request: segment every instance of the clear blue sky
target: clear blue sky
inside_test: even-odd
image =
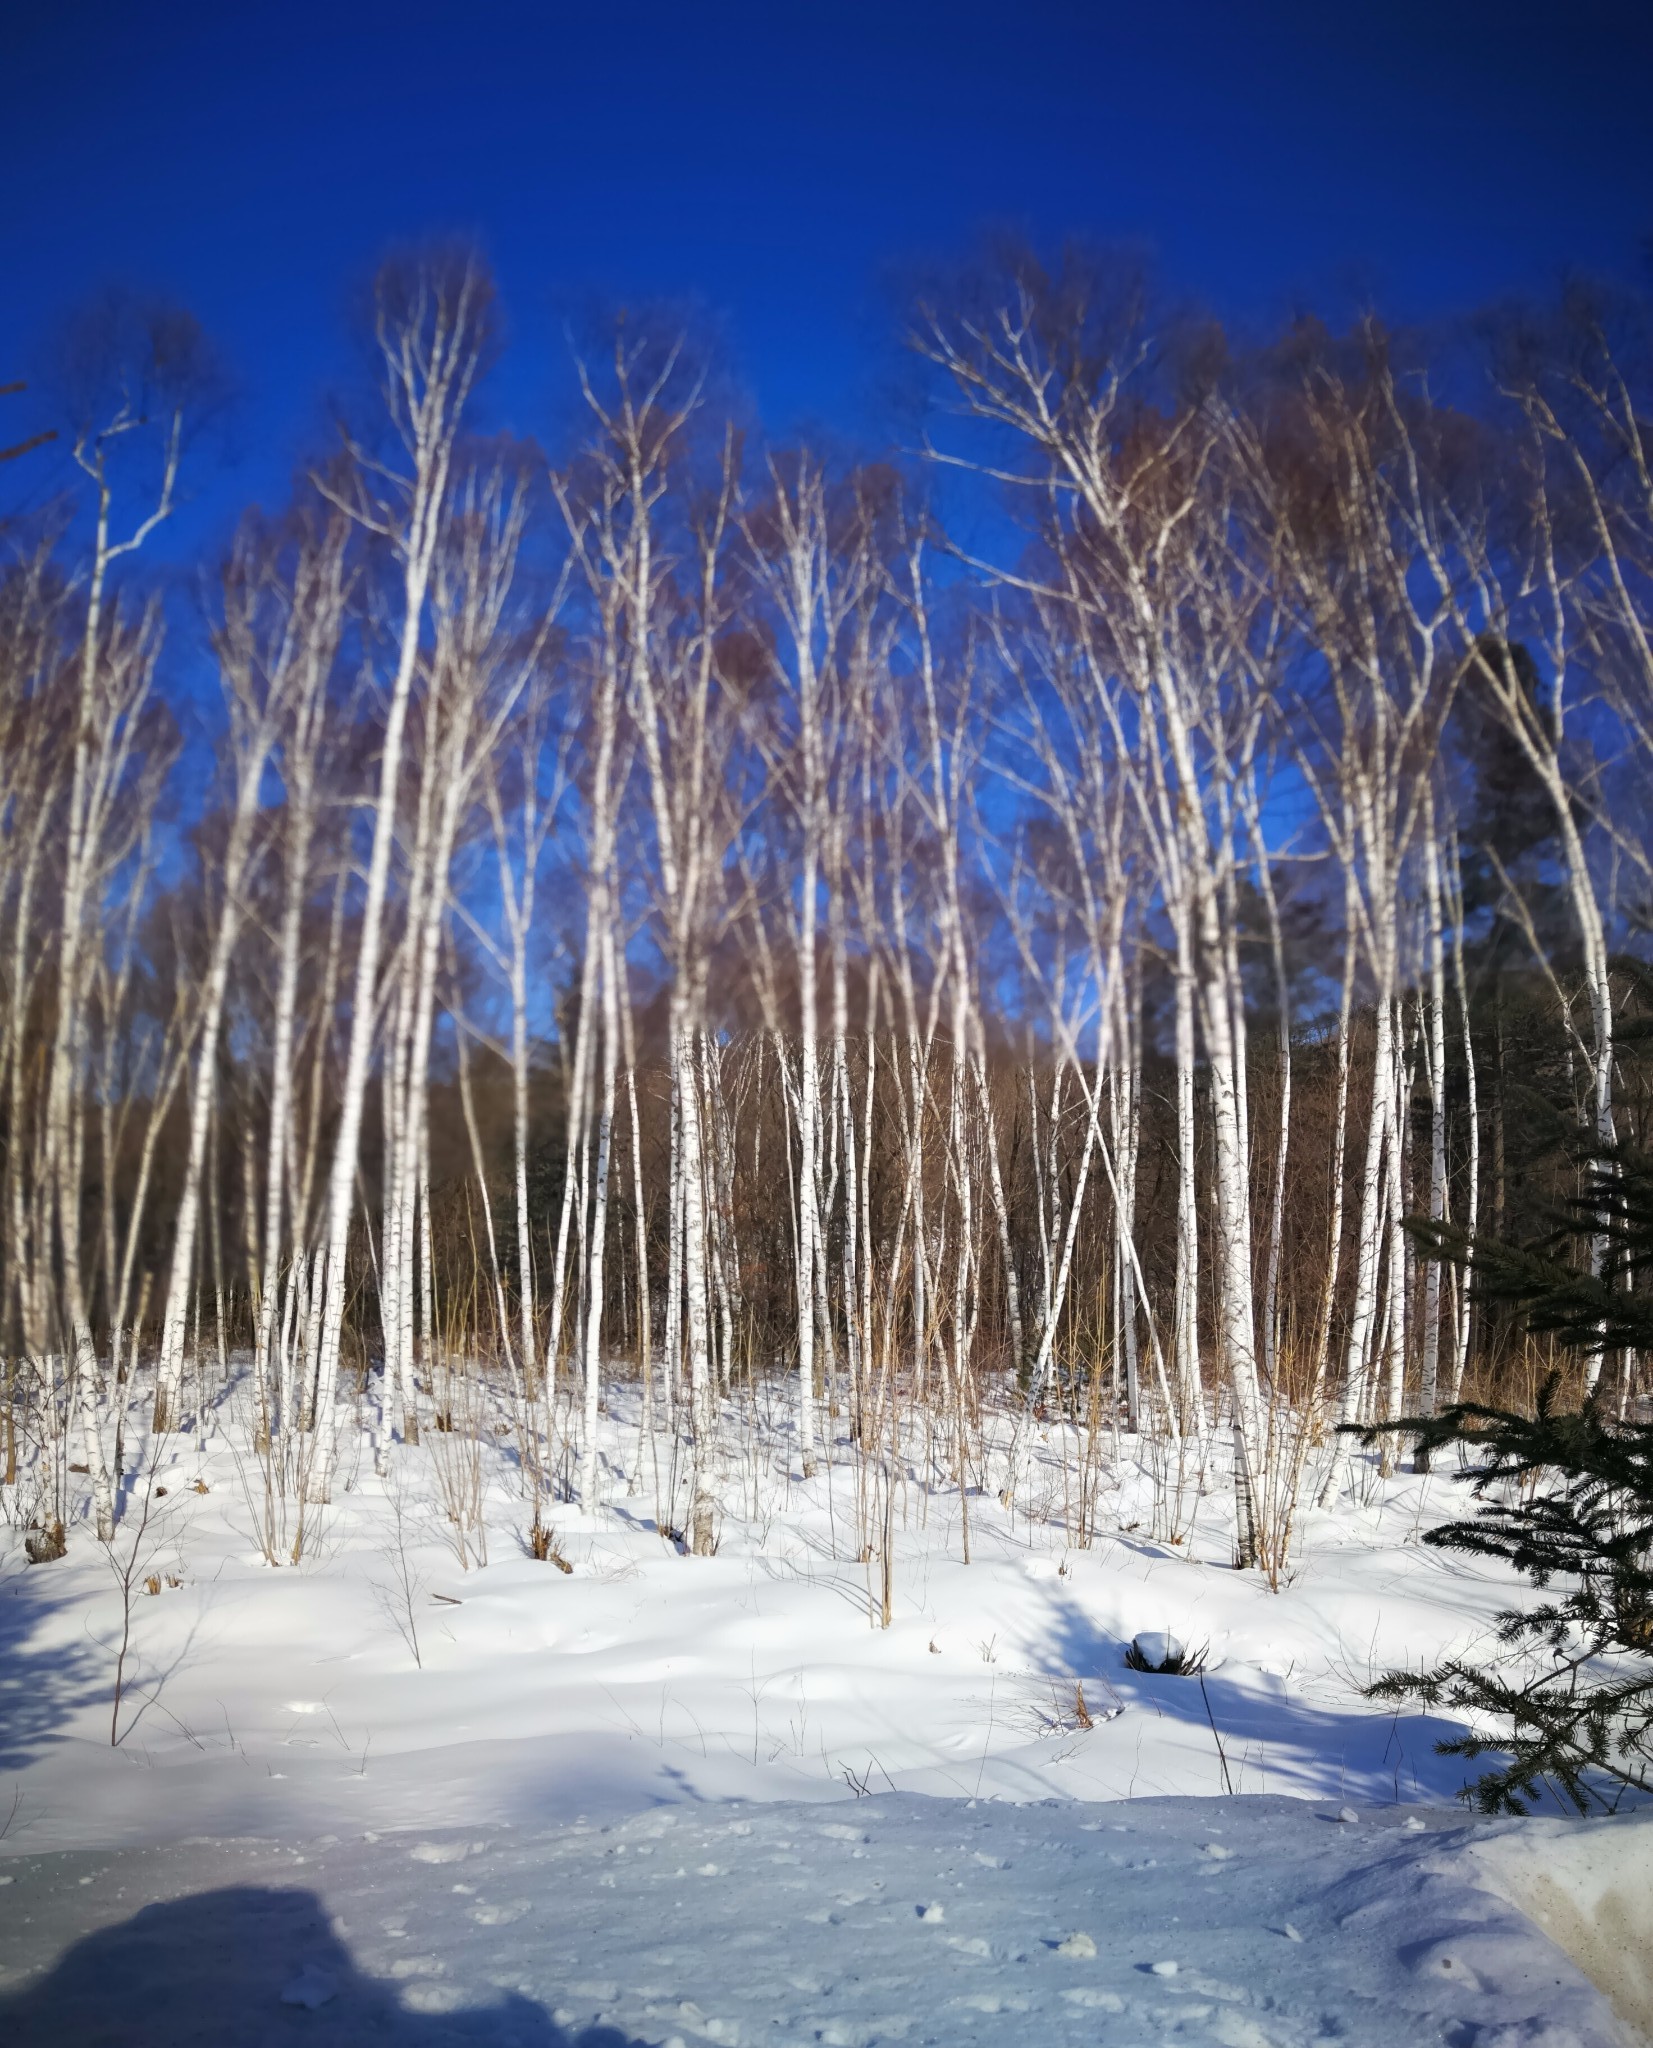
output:
[[[1653,5],[1574,0],[1568,5],[1191,4],[821,4],[429,5],[38,0],[6,9],[0,130],[0,380],[28,362],[54,315],[111,277],[170,294],[196,309],[241,386],[235,478],[198,479],[209,500],[275,495],[351,358],[343,322],[350,291],[389,239],[449,229],[475,233],[497,265],[513,341],[491,403],[494,423],[543,434],[564,373],[560,313],[572,299],[696,294],[724,323],[763,418],[781,432],[813,420],[855,434],[890,358],[896,323],[886,281],[905,259],[960,252],[984,219],[1015,221],[1045,240],[1073,232],[1145,247],[1172,290],[1259,319],[1311,302],[1336,315],[1369,296],[1402,319],[1447,314],[1490,296],[1544,290],[1567,265],[1645,278],[1653,215]]]

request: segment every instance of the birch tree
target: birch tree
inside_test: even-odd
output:
[[[353,445],[351,470],[342,485],[317,481],[346,514],[387,546],[398,571],[399,603],[370,836],[352,993],[349,1038],[327,1192],[316,1369],[315,1450],[309,1484],[312,1499],[325,1500],[330,1492],[346,1285],[346,1249],[355,1198],[357,1155],[372,1052],[386,909],[406,725],[420,656],[433,565],[442,531],[459,427],[481,367],[488,336],[491,287],[474,257],[427,259],[382,273],[375,292],[375,331],[384,403],[400,456],[380,461],[362,444]]]
[[[289,722],[288,699],[296,693],[313,704],[319,689],[315,644],[305,636],[313,622],[279,604],[273,625],[268,619],[267,544],[250,528],[239,537],[224,578],[222,616],[214,635],[226,719],[227,763],[231,777],[227,828],[217,866],[219,896],[196,1022],[194,1064],[189,1086],[186,1148],[158,1357],[153,1425],[158,1432],[179,1426],[185,1328],[190,1300],[210,1116],[219,1082],[219,1043],[231,966],[243,930],[251,866],[260,857],[266,775],[284,726]]]
[[[87,420],[75,436],[74,460],[92,488],[93,525],[78,662],[77,698],[68,779],[56,967],[56,1022],[48,1063],[43,1178],[54,1204],[61,1321],[72,1353],[75,1394],[85,1459],[92,1477],[96,1534],[107,1543],[114,1535],[114,1499],[98,1416],[99,1370],[87,1304],[81,1235],[82,1078],[86,1049],[87,956],[105,889],[125,858],[122,796],[143,753],[161,640],[160,608],[152,604],[133,614],[120,604],[109,580],[117,562],[136,553],[174,510],[183,424],[184,397],[170,374],[166,327],[156,323],[142,337],[138,379],[152,375],[163,402],[158,478],[151,501],[117,538],[113,463],[127,437],[149,432],[144,395],[120,372],[121,390],[112,410]]]

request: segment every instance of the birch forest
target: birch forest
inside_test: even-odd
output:
[[[624,1419],[628,1487],[667,1541],[710,1552],[760,1441],[802,1480],[827,1463],[856,1473],[844,1557],[885,1555],[895,1499],[948,1497],[964,1561],[982,1496],[1091,1540],[1104,1468],[1128,1440],[1155,1473],[1156,1535],[1175,1542],[1202,1491],[1233,1492],[1237,1566],[1280,1578],[1304,1505],[1359,1486],[1371,1463],[1339,1426],[1431,1412],[1469,1393],[1527,1402],[1554,1359],[1424,1248],[1457,1235],[1540,1240],[1590,1176],[1647,1139],[1653,831],[1653,366],[1639,310],[1579,291],[1445,338],[1302,323],[1258,341],[1167,314],[1109,263],[1005,256],[912,301],[910,429],[877,461],[765,441],[692,331],[635,315],[545,363],[567,404],[537,446],[485,434],[498,313],[480,260],[440,250],[389,262],[373,286],[361,399],[297,466],[290,503],[248,511],[227,547],[179,572],[167,548],[205,448],[191,323],[159,312],[129,320],[59,427],[70,490],[42,492],[37,446],[10,450],[0,540],[0,1498],[40,1559],[115,1534],[135,1433],[189,1431],[234,1386],[242,1482],[267,1561],[293,1563],[360,1462],[431,1461],[464,1559],[484,1561],[480,1445],[514,1457],[524,1543],[553,1555],[558,1508],[596,1499],[609,1418]],[[1607,1349],[1581,1367],[1622,1415],[1646,1394],[1646,1361]],[[1060,1495],[1029,1490],[1034,1436],[1061,1446]]]

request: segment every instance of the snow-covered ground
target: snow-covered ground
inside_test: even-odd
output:
[[[660,1805],[619,1824],[335,1834],[283,1846],[240,1840],[14,1862],[16,1910],[0,1912],[0,1952],[17,1973],[49,1960],[51,1971],[0,2002],[0,2037],[16,2048],[103,2041],[137,2044],[475,2040],[613,2048],[671,2042],[731,2048],[873,2048],[874,2043],[1210,2043],[1222,2048],[1297,2048],[1447,2042],[1482,2048],[1608,2048],[1624,2039],[1597,1990],[1519,1914],[1474,1882],[1462,1824],[1381,1812],[1341,1825],[1313,1804],[1266,1797],[1025,1805],[884,1795],[842,1804]],[[1614,1842],[1641,1822],[1600,1823]]]
[[[205,1426],[129,1455],[129,1487],[154,1486],[116,1747],[109,1740],[123,1601],[110,1563],[82,1526],[63,1561],[27,1569],[13,1530],[0,1558],[0,1877],[0,2041],[407,2039],[640,2042],[1117,2041],[1583,2044],[1621,2039],[1603,1996],[1532,1925],[1536,1913],[1628,2011],[1653,2009],[1637,1970],[1653,1873],[1653,1821],[1474,1823],[1453,1802],[1464,1767],[1432,1752],[1443,1724],[1371,1707],[1359,1691],[1381,1669],[1474,1647],[1518,1589],[1494,1567],[1430,1552],[1417,1539],[1457,1494],[1444,1477],[1360,1475],[1360,1500],[1304,1516],[1295,1571],[1280,1592],[1233,1570],[1225,1498],[1190,1474],[1175,1529],[1155,1506],[1150,1453],[1125,1440],[1102,1481],[1098,1536],[1082,1549],[1063,1534],[1076,1453],[1057,1431],[1040,1438],[1016,1513],[975,1495],[966,1566],[957,1491],[911,1472],[894,1496],[893,1625],[880,1627],[880,1565],[861,1562],[855,1474],[847,1459],[802,1482],[779,1429],[730,1430],[716,1557],[685,1557],[653,1528],[653,1473],[624,1402],[606,1423],[601,1507],[551,1511],[566,1572],[534,1559],[506,1439],[485,1449],[487,1567],[462,1568],[437,1476],[451,1442],[380,1452],[368,1433],[296,1569],[260,1561],[257,1469],[230,1397]],[[1202,1679],[1126,1670],[1123,1646],[1149,1629],[1206,1649]]]

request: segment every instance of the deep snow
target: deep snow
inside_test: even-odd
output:
[[[963,1564],[957,1494],[912,1472],[897,1497],[894,1626],[877,1627],[877,1566],[858,1563],[854,1473],[843,1464],[803,1484],[779,1429],[729,1434],[718,1556],[685,1558],[652,1528],[652,1477],[625,1405],[605,1422],[603,1503],[553,1511],[568,1574],[531,1558],[508,1449],[487,1447],[489,1566],[463,1570],[434,1483],[440,1445],[386,1450],[368,1431],[302,1566],[270,1569],[251,1537],[255,1470],[232,1396],[197,1430],[131,1458],[128,1488],[160,1485],[133,1614],[133,1682],[117,1748],[108,1739],[121,1602],[108,1562],[81,1527],[64,1562],[26,1569],[14,1530],[0,1552],[0,1822],[12,1805],[0,1896],[0,2040],[73,2042],[481,2037],[555,2043],[601,2023],[615,2042],[1099,2041],[1590,2044],[1621,2039],[1603,1998],[1522,1914],[1539,1916],[1630,2012],[1650,2009],[1635,1976],[1653,1884],[1653,1821],[1474,1823],[1451,1804],[1463,1766],[1433,1755],[1438,1723],[1371,1709],[1359,1688],[1385,1666],[1472,1648],[1518,1589],[1496,1568],[1427,1551],[1417,1539],[1455,1496],[1444,1477],[1359,1475],[1360,1499],[1305,1518],[1295,1575],[1279,1593],[1232,1571],[1223,1491],[1191,1475],[1174,1531],[1129,1440],[1103,1483],[1102,1534],[1081,1550],[1062,1535],[1073,1448],[1047,1431],[1014,1517],[986,1493],[971,1500],[973,1562]],[[1150,1628],[1206,1651],[1204,1680],[1127,1671],[1122,1646]]]

